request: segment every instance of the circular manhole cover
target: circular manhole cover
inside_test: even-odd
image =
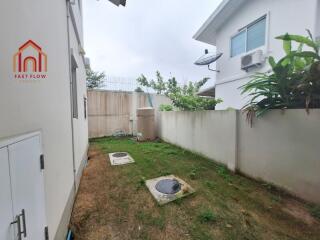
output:
[[[118,158],[125,157],[129,155],[126,153],[115,153],[111,156]]]
[[[180,191],[181,189],[181,184],[175,179],[163,179],[165,180],[160,180],[156,185],[155,187],[157,191],[158,191],[165,194],[174,194]]]

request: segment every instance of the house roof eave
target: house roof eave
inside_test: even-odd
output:
[[[216,45],[216,40],[217,32],[226,21],[231,17],[233,13],[241,7],[246,1],[247,0],[223,0],[213,13],[211,15],[200,28],[193,37],[196,40],[213,45]]]
[[[222,10],[231,0],[223,0],[220,4],[210,16],[203,24],[200,28],[195,34],[193,37],[193,39],[200,41],[205,41],[202,38],[202,36],[203,34],[217,17],[218,15]]]

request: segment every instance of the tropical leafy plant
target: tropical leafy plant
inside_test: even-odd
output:
[[[254,116],[260,117],[271,109],[281,109],[304,108],[309,112],[310,108],[320,107],[320,43],[313,38],[312,34],[308,31],[309,36],[304,36],[286,34],[275,38],[283,41],[283,47],[286,55],[277,62],[273,57],[269,57],[268,61],[273,71],[266,73],[259,73],[255,74],[252,80],[241,87],[243,94],[248,94],[251,99],[249,103],[243,108],[247,113],[247,117],[251,121]],[[293,42],[298,43],[297,49],[293,50]],[[309,50],[303,50],[306,46]]]
[[[166,83],[158,70],[156,74],[157,76],[157,81],[151,80],[149,81],[143,74],[136,80],[140,85],[145,87],[149,87],[155,90],[159,94],[164,94],[171,99],[173,106],[180,110],[185,111],[210,110],[215,109],[216,104],[223,102],[221,99],[207,98],[202,97],[197,95],[200,89],[210,78],[205,78],[197,82],[190,82],[187,84],[180,86],[177,81],[175,77],[170,78]]]

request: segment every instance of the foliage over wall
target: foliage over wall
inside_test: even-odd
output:
[[[89,68],[86,68],[86,80],[87,88],[90,89],[97,89],[101,87],[104,80],[106,76],[104,72],[98,72],[94,71]]]
[[[168,104],[161,104],[159,108],[159,110],[163,112],[168,111],[173,111],[174,109],[172,105]]]
[[[155,90],[159,94],[165,94],[172,102],[174,107],[180,110],[185,111],[210,110],[215,109],[216,104],[223,102],[221,99],[207,98],[198,96],[199,89],[209,80],[209,78],[205,78],[197,82],[190,82],[182,86],[179,85],[175,77],[168,79],[168,81],[164,81],[159,71],[157,71],[156,74],[157,80],[149,80],[142,74],[136,81],[142,86],[151,88]],[[161,109],[167,111],[168,107]]]
[[[285,34],[276,38],[283,41],[283,47],[286,55],[277,62],[273,57],[269,57],[268,61],[273,70],[269,73],[257,73],[251,81],[241,87],[242,94],[247,93],[251,98],[250,102],[243,108],[247,113],[249,118],[262,116],[266,112],[271,109],[286,109],[305,108],[308,112],[310,108],[320,108],[320,42],[315,40],[309,30],[308,32],[309,36],[305,36]],[[293,49],[293,42],[300,44],[297,49]],[[309,50],[303,50],[305,46]]]

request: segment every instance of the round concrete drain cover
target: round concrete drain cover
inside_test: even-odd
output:
[[[177,180],[173,179],[163,179],[165,180],[160,180],[156,185],[155,187],[157,191],[158,191],[165,194],[174,194],[180,191],[181,189],[181,185]]]
[[[126,153],[116,153],[111,156],[118,158],[129,156],[128,155],[127,153]]]

